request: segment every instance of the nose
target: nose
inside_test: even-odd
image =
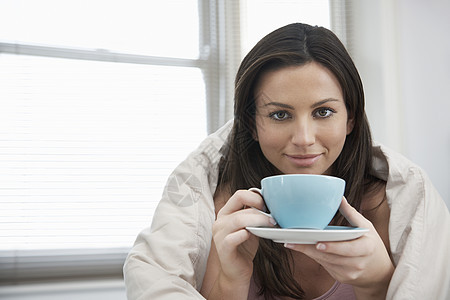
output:
[[[300,119],[295,122],[294,121],[291,141],[294,145],[299,146],[309,146],[315,143],[316,133],[315,127],[312,121],[306,118],[302,119]]]

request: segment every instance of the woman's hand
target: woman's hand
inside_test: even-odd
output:
[[[254,209],[243,209],[246,207],[254,207],[262,210],[264,206],[263,198],[258,194],[250,191],[241,190],[236,192],[226,203],[218,213],[217,218],[213,226],[213,239],[220,263],[219,281],[221,292],[226,293],[230,291],[247,297],[248,289],[253,271],[253,260],[256,254],[258,246],[259,239],[244,228],[250,226],[274,226],[275,222],[272,218],[265,216]]]
[[[323,266],[333,278],[340,282],[353,285],[356,294],[358,299],[384,299],[387,291],[388,286],[394,270],[394,267],[384,244],[371,222],[365,218],[359,213],[343,198],[340,207],[340,211],[353,226],[364,228],[368,228],[369,232],[357,239],[349,241],[335,242],[321,242],[315,245],[307,245],[285,244],[287,248],[301,252],[310,257]]]

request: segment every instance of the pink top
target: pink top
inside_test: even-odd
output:
[[[326,293],[321,296],[313,299],[316,300],[356,300],[352,285],[347,284],[343,284],[337,281],[336,281],[330,289]],[[259,289],[253,279],[251,281],[248,298],[250,300],[264,300],[264,295],[258,295],[258,291]],[[275,298],[275,300],[277,299],[279,298]]]

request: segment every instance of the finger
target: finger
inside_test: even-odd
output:
[[[253,209],[244,209],[233,213],[229,215],[224,215],[219,217],[216,221],[213,226],[213,234],[219,238],[224,238],[231,233],[244,229],[249,226],[257,226],[272,227],[277,223],[272,218],[265,216],[261,214],[257,211]]]
[[[343,256],[331,253],[327,253],[317,249],[316,245],[304,245],[290,244],[286,244],[285,247],[297,251],[301,252],[306,255],[320,264],[324,266],[343,266],[347,264],[351,264],[355,259],[355,257],[351,257]]]
[[[316,245],[310,244],[285,244],[284,246],[289,249],[300,252],[304,254],[317,262],[322,265],[326,264],[331,258],[334,261],[339,261],[338,257],[336,255],[332,254],[324,253],[316,249]]]
[[[366,228],[370,228],[371,226],[371,222],[369,221],[363,216],[353,207],[348,203],[345,197],[343,197],[340,205],[339,210],[343,216],[347,219],[352,226]]]
[[[223,240],[223,245],[229,249],[233,249],[249,239],[252,236],[251,233],[244,229],[242,229],[235,232],[228,234]]]
[[[321,252],[331,254],[348,257],[359,257],[368,255],[373,252],[374,247],[371,239],[366,239],[364,235],[358,238],[350,241],[336,242],[321,242],[316,245],[316,249]]]
[[[242,209],[246,206],[256,207],[254,208],[262,209],[264,205],[262,197],[258,194],[250,191],[244,190],[239,190],[233,194],[233,195],[226,203],[219,212],[218,215],[227,215]]]
[[[270,216],[264,215],[257,210],[251,208],[247,208],[236,212],[229,216],[230,222],[227,223],[235,229],[235,230],[239,228],[244,228],[250,226],[272,226],[276,225],[276,221]]]
[[[289,249],[290,249],[301,252],[309,256],[308,254],[311,254],[313,250],[315,247],[315,245],[311,244],[297,244],[285,243],[284,246],[285,247]]]

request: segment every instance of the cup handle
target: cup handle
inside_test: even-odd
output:
[[[255,192],[261,195],[262,197],[262,190],[258,188],[254,187],[250,188],[247,190],[254,192]]]
[[[257,187],[253,187],[247,190],[257,193],[262,196],[262,189],[256,188]],[[254,207],[249,207],[255,210],[268,217],[273,218],[271,214],[265,212]]]

